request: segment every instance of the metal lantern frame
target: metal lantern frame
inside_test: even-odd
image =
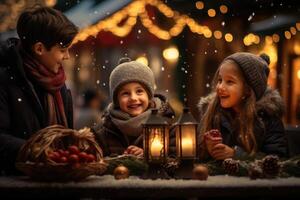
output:
[[[165,162],[167,158],[169,151],[169,125],[167,121],[165,119],[158,115],[158,110],[156,109],[152,109],[151,114],[148,119],[143,126],[143,133],[144,155],[144,159],[147,163],[151,164],[161,164]],[[159,137],[162,147],[160,151],[159,152],[159,156],[155,155],[152,155],[153,149],[151,150],[155,137],[158,136],[159,133]],[[151,141],[152,139],[152,143],[150,143]]]
[[[196,160],[199,156],[199,149],[197,133],[198,124],[197,122],[190,112],[189,108],[187,107],[185,107],[182,114],[178,120],[176,124],[176,134],[175,132],[176,138],[176,152],[177,158],[179,158],[181,160]],[[192,149],[193,153],[193,155],[191,156],[187,156],[183,154],[183,147],[182,149],[184,130],[187,127],[191,127],[191,131],[192,129],[194,132],[194,149]]]

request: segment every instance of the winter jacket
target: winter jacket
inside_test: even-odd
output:
[[[287,137],[286,137],[283,123],[281,119],[284,112],[284,108],[283,101],[279,93],[271,88],[267,88],[262,98],[256,102],[256,110],[258,118],[254,121],[254,133],[257,143],[258,151],[267,154],[273,154],[284,157],[288,155],[287,144]],[[235,149],[235,157],[240,158],[248,155],[241,145],[238,143],[234,133],[235,129],[230,122],[230,120],[223,115],[221,115],[221,119],[220,130],[223,139],[223,143]],[[200,117],[205,111],[209,103],[212,99],[212,93],[206,97],[200,99],[198,106],[200,113]]]
[[[41,102],[39,96],[43,95],[44,90],[34,85],[26,78],[22,63],[22,59],[19,52],[18,43],[18,39],[9,39],[5,44],[1,45],[0,50],[0,171],[5,174],[9,174],[16,173],[14,166],[16,157],[20,148],[31,135],[37,131],[47,126],[46,118],[47,117]],[[63,99],[66,117],[70,128],[73,128],[73,117],[72,98],[69,90],[64,86],[61,90],[61,94]]]
[[[105,111],[102,117],[101,123],[92,128],[92,130],[95,134],[97,140],[104,153],[104,156],[119,155],[123,154],[125,150],[126,150],[128,146],[133,145],[143,148],[143,135],[138,136],[136,137],[130,136],[123,134],[121,130],[113,123],[107,111]],[[164,117],[171,120],[175,113],[169,104],[164,96],[155,94],[154,97],[160,98],[163,104],[160,110],[159,108],[159,113]],[[170,135],[171,138],[170,141],[171,144],[175,144],[175,139],[173,136],[173,131]]]

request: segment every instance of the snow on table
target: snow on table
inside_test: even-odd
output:
[[[89,176],[86,180],[79,182],[55,183],[35,182],[26,177],[0,177],[0,194],[12,197],[30,197],[33,195],[36,197],[65,197],[120,197],[150,197],[154,198],[171,197],[237,197],[252,197],[259,196],[274,197],[295,195],[300,196],[300,178],[296,178],[292,177],[288,178],[264,179],[251,180],[247,177],[219,176],[209,176],[207,181],[170,179],[169,180],[159,179],[154,180],[150,179],[142,179],[132,176],[128,179],[120,180],[115,180],[113,176],[109,175],[103,176]]]

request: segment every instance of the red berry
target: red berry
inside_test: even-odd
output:
[[[79,160],[78,155],[74,154],[71,154],[68,159],[71,164],[78,163]]]
[[[64,150],[63,149],[59,149],[57,152],[61,155],[59,156],[63,156]]]
[[[84,152],[81,152],[78,154],[80,162],[86,162],[88,159],[88,154]]]
[[[70,153],[68,150],[66,150],[62,152],[61,155],[65,157],[69,157]]]
[[[221,133],[218,131],[220,130],[214,129],[209,132],[212,137],[221,137]]]
[[[69,152],[72,154],[78,154],[80,152],[77,146],[73,145],[72,145],[68,147]]]
[[[63,157],[60,158],[60,162],[63,163],[67,163],[68,161],[68,159],[67,158],[63,156]]]
[[[57,157],[54,153],[50,153],[48,156],[49,159],[55,162],[59,162],[59,157]]]
[[[94,162],[96,159],[94,155],[92,154],[88,154],[87,157],[87,162]]]

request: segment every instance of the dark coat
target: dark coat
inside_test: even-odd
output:
[[[122,132],[112,121],[107,111],[103,114],[101,123],[92,128],[92,130],[95,134],[97,140],[104,153],[104,156],[116,155],[120,155],[124,153],[128,146],[133,145],[143,148],[143,135],[141,135],[137,137],[130,137],[122,133]],[[161,116],[168,118],[171,120],[174,115],[175,114],[173,110],[167,102],[165,97],[161,95],[156,95],[153,96],[156,97],[160,98],[163,103],[161,109],[159,109],[159,113],[161,113]],[[172,136],[170,143],[175,143],[175,141]]]
[[[267,154],[275,154],[283,157],[287,156],[287,137],[286,137],[283,123],[281,119],[284,112],[284,108],[283,101],[279,93],[271,88],[267,88],[263,96],[260,100],[256,102],[256,111],[259,119],[255,119],[254,128],[254,132],[258,147],[258,151]],[[238,143],[234,133],[235,129],[231,124],[229,119],[222,115],[221,120],[220,130],[223,139],[223,143],[231,147],[234,147],[236,151],[236,157],[242,157],[247,155],[243,148]],[[208,95],[207,97],[200,99],[198,106],[200,113],[200,115],[204,114],[208,104],[212,99],[212,95]]]
[[[37,131],[47,126],[46,118],[47,117],[39,97],[45,92],[42,89],[33,84],[26,78],[21,57],[19,53],[18,43],[18,39],[10,39],[5,44],[0,46],[0,164],[0,170],[6,174],[15,173],[14,164],[17,154],[20,148],[31,135]],[[66,115],[68,122],[69,128],[73,128],[73,114],[72,99],[70,91],[64,86],[61,90],[61,94],[63,99]]]

